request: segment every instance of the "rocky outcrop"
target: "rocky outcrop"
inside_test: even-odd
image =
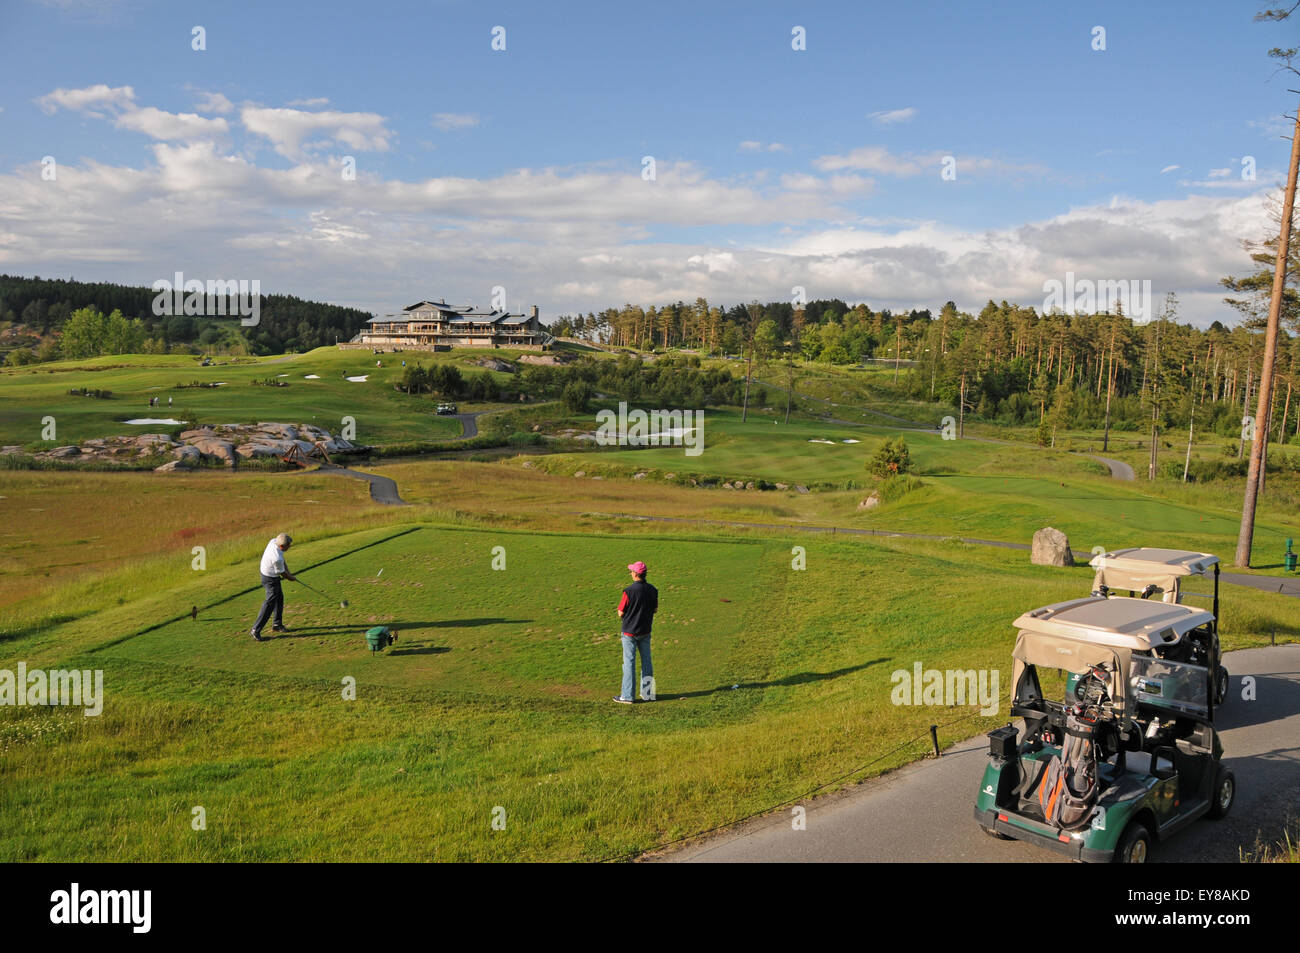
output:
[[[166,434],[153,433],[88,439],[79,445],[69,445],[38,452],[34,456],[38,458],[63,460],[75,463],[102,461],[127,464],[142,459],[171,456],[171,460],[156,468],[164,472],[195,467],[205,462],[215,462],[234,468],[240,459],[281,458],[296,447],[304,457],[314,453],[318,447],[331,456],[361,453],[371,448],[331,434],[328,430],[314,425],[273,422],[260,422],[256,424],[205,425],[182,431],[178,441]],[[0,454],[21,454],[25,450],[20,446],[0,447]]]

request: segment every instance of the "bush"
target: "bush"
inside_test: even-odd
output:
[[[588,409],[593,393],[591,386],[584,380],[576,379],[571,381],[565,386],[562,396],[562,400],[567,410],[574,414],[585,413]]]
[[[910,453],[903,435],[885,440],[867,464],[867,469],[875,476],[885,478],[908,472],[911,467]]]

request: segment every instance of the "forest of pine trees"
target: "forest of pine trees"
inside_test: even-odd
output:
[[[647,349],[683,347],[714,355],[758,354],[760,365],[794,355],[808,361],[845,365],[873,361],[899,364],[898,388],[903,395],[956,407],[964,394],[966,413],[987,420],[1041,427],[1046,442],[1056,426],[1091,427],[1155,433],[1161,439],[1169,427],[1187,428],[1194,411],[1196,427],[1228,435],[1242,431],[1242,417],[1253,413],[1262,363],[1263,338],[1250,319],[1230,329],[1217,321],[1205,330],[1178,321],[1177,300],[1169,296],[1159,317],[1139,324],[1121,314],[1039,314],[1034,308],[990,300],[976,316],[961,311],[949,300],[936,315],[927,310],[894,313],[838,300],[813,301],[799,309],[785,302],[723,308],[701,299],[647,308],[632,305],[558,319],[551,332],[617,346]],[[1300,391],[1294,388],[1300,355],[1300,339],[1284,333],[1279,351],[1271,439],[1300,432]]]
[[[94,353],[166,353],[177,348],[196,351],[237,340],[249,354],[260,355],[306,350],[351,338],[372,315],[357,309],[313,302],[286,295],[263,295],[258,326],[242,327],[237,320],[180,315],[154,316],[152,306],[157,293],[148,287],[0,275],[0,329],[19,325],[26,331],[23,339],[7,342],[8,364],[91,356],[79,342],[74,353],[62,354],[59,341],[73,314],[90,308],[89,324],[93,327],[102,322],[93,315],[103,315],[103,324],[115,332],[90,345],[101,349]]]

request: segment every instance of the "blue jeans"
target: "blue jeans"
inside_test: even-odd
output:
[[[637,653],[640,652],[642,668],[642,688],[641,697],[647,700],[653,697],[653,668],[651,658],[651,635],[637,636],[629,636],[624,633],[621,637],[623,652],[623,665],[621,699],[630,700],[635,697],[636,687],[635,666]]]

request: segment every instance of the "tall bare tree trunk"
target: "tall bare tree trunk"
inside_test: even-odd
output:
[[[1285,283],[1298,168],[1300,164],[1300,112],[1298,110],[1293,132],[1288,182],[1284,201],[1270,305],[1257,413],[1256,433],[1247,474],[1242,518],[1235,560],[1237,566],[1248,567],[1250,563],[1258,490],[1263,468],[1264,442],[1259,439],[1258,421],[1269,409],[1270,405],[1281,305]]]
[[[964,438],[964,412],[965,408],[966,376],[963,371],[960,384],[959,403],[959,424],[958,435],[959,439]]]
[[[1111,415],[1111,403],[1113,394],[1115,377],[1115,331],[1113,326],[1112,331],[1110,362],[1107,384],[1107,393],[1104,436],[1103,443],[1103,453],[1108,450]]]
[[[1247,428],[1244,418],[1246,417],[1249,404],[1249,400],[1252,389],[1253,377],[1253,365],[1249,365],[1248,370],[1245,391],[1242,402],[1242,408],[1243,422],[1241,434],[1239,438],[1239,446],[1238,459],[1242,459],[1244,455],[1244,451],[1245,435]],[[1255,423],[1257,427],[1252,429],[1252,434],[1258,426],[1258,418]]]

